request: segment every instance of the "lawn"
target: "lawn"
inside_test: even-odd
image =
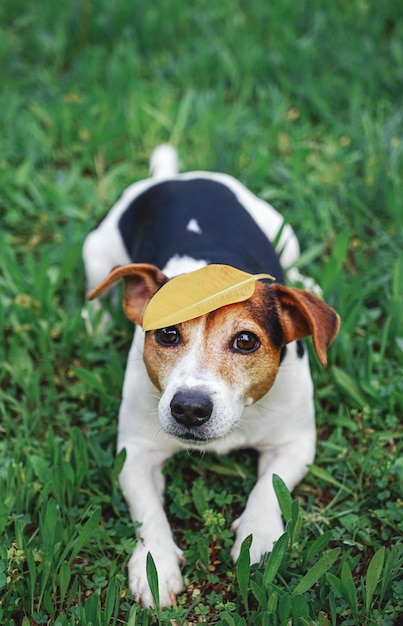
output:
[[[403,398],[403,4],[392,0],[240,0],[212,1],[78,0],[40,1],[2,0],[0,11],[0,423],[0,622],[3,626],[49,624],[72,626],[215,624],[222,626],[374,625],[395,626],[403,624],[403,490],[402,428]],[[247,544],[236,567],[230,562],[231,522],[243,506],[255,477],[255,459],[244,451],[225,458],[182,454],[168,462],[166,506],[177,539],[185,551],[185,592],[172,609],[140,609],[127,587],[126,566],[134,544],[134,528],[117,482],[123,457],[115,458],[116,417],[131,329],[120,310],[113,312],[114,332],[89,337],[80,314],[86,295],[81,255],[82,241],[128,184],[147,176],[149,156],[156,145],[167,140],[178,147],[183,168],[229,172],[281,211],[293,226],[302,244],[301,271],[314,277],[324,290],[324,298],[341,313],[342,329],[330,351],[328,368],[322,369],[312,353],[312,369],[316,387],[318,443],[315,464],[291,497],[279,481],[276,488],[288,529],[261,566],[249,566]],[[150,562],[150,581],[156,583]]]

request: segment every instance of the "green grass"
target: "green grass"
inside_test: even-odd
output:
[[[403,623],[402,543],[403,279],[403,141],[402,137],[403,5],[392,0],[286,0],[165,2],[88,0],[30,3],[4,0],[0,8],[0,331],[0,623],[6,626],[44,624],[63,626],[175,624],[264,625],[399,625]],[[223,459],[181,455],[168,462],[167,508],[177,539],[185,551],[184,573],[187,589],[175,608],[152,612],[137,607],[127,587],[126,565],[134,544],[134,528],[116,481],[123,459],[114,457],[116,419],[130,329],[119,311],[113,335],[88,338],[80,314],[84,299],[84,278],[81,260],[81,242],[128,183],[146,176],[151,149],[164,140],[178,145],[183,167],[230,172],[288,216],[303,246],[302,271],[311,274],[324,288],[326,300],[340,311],[343,326],[330,352],[330,366],[323,371],[312,356],[317,402],[318,441],[316,463],[291,498],[280,483],[276,485],[288,529],[262,567],[250,567],[246,544],[237,567],[230,562],[230,522],[242,508],[255,477],[255,460],[243,452]],[[156,583],[151,561],[150,581]]]

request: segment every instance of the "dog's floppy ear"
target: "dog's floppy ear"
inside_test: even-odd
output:
[[[279,284],[275,284],[270,287],[276,294],[280,309],[280,319],[284,334],[284,344],[311,335],[318,358],[322,365],[327,365],[327,349],[336,336],[340,325],[340,319],[335,310],[312,294],[301,289],[289,288]]]
[[[165,283],[168,279],[156,266],[148,264],[130,264],[113,268],[109,275],[94,289],[88,294],[88,299],[91,300],[99,296],[118,280],[123,278],[124,282],[123,308],[126,315],[129,319],[137,324],[141,325],[143,317],[144,310],[148,302],[161,285]]]

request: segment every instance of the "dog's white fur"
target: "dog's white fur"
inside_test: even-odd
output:
[[[199,356],[204,350],[202,331],[195,330],[192,336],[192,346],[167,375],[161,396],[150,380],[143,360],[144,332],[137,326],[127,362],[119,420],[117,449],[126,449],[126,460],[120,476],[121,487],[129,506],[132,519],[141,522],[138,542],[129,563],[129,577],[131,590],[146,606],[154,604],[146,574],[146,560],[148,551],[152,554],[158,573],[161,606],[169,605],[184,587],[180,570],[181,551],[175,543],[163,507],[164,480],[161,469],[167,459],[181,449],[200,449],[200,445],[181,442],[169,435],[172,425],[170,402],[177,388],[204,388],[214,399],[214,419],[210,419],[212,440],[202,446],[202,450],[225,454],[237,448],[250,447],[259,452],[258,481],[249,496],[245,510],[233,524],[237,534],[231,554],[236,561],[243,540],[252,533],[251,562],[258,562],[283,532],[283,523],[272,484],[273,473],[279,475],[291,491],[303,477],[315,454],[315,421],[312,383],[307,354],[299,357],[294,343],[289,346],[285,364],[280,367],[271,390],[255,404],[245,403],[223,379],[201,370]],[[154,177],[131,185],[111,210],[100,226],[87,237],[84,247],[84,258],[89,290],[93,289],[114,266],[130,263],[117,229],[117,221],[124,207],[156,181],[169,177],[185,178],[198,177],[222,182],[230,188],[269,239],[273,241],[282,227],[278,249],[282,267],[289,268],[299,257],[299,244],[292,229],[275,209],[255,196],[240,183],[228,175],[202,172],[178,174],[176,153],[170,146],[162,146],[154,152],[151,162]],[[173,257],[162,271],[169,277],[196,269],[205,263],[187,257]]]

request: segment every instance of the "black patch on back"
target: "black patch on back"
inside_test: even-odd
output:
[[[251,273],[269,273],[276,277],[277,282],[284,282],[284,274],[273,247],[256,223],[231,190],[221,183],[203,178],[195,178],[188,180],[168,180],[154,185],[134,199],[121,216],[118,225],[125,247],[132,261],[150,263],[163,268],[173,256],[186,256],[212,263],[223,263]],[[201,234],[186,230],[190,220],[196,220],[201,230]]]

